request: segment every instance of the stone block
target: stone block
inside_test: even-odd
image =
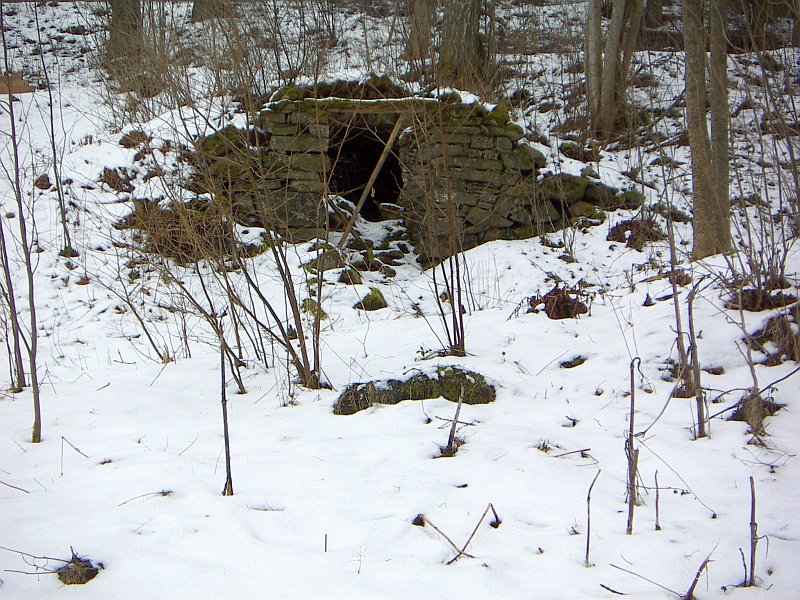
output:
[[[290,136],[294,137],[298,132],[298,127],[294,124],[290,124],[277,122],[273,122],[268,125],[269,130],[273,136]]]
[[[488,136],[482,135],[475,135],[470,139],[469,147],[481,150],[487,150],[485,149],[495,148],[496,138]],[[507,141],[511,141],[504,138]]]
[[[503,170],[503,164],[501,161],[489,159],[481,158],[453,157],[451,162],[452,166],[464,169],[494,172],[499,172]]]
[[[273,136],[271,142],[272,148],[278,151],[289,153],[322,152],[327,151],[328,147],[328,139],[315,137],[310,135],[294,136]]]
[[[293,191],[320,194],[327,192],[327,186],[320,180],[315,181],[307,180],[293,180],[289,182],[288,189]]]
[[[473,233],[480,231],[484,231],[493,228],[502,228],[509,227],[513,224],[510,220],[480,206],[476,206],[470,210],[466,216],[466,221],[472,226],[467,228],[468,232]]]
[[[292,170],[299,170],[320,173],[324,171],[329,172],[331,168],[331,163],[330,159],[327,155],[316,152],[309,152],[305,153],[295,153],[280,157],[280,164]]]
[[[509,185],[515,183],[519,179],[518,175],[497,171],[487,171],[471,169],[454,168],[450,170],[450,177],[454,179],[461,179],[465,181],[474,182],[490,183],[496,185]]]

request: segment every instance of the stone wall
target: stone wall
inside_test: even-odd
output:
[[[284,223],[292,230],[315,229],[325,222],[323,196],[327,191],[325,182],[331,167],[330,160],[327,155],[329,139],[328,114],[290,101],[276,104],[263,113],[262,127],[270,133],[269,150],[262,161],[265,166],[265,187],[269,192],[270,203],[269,210],[274,212],[279,222]]]
[[[398,205],[381,205],[381,214],[403,218],[419,254],[430,262],[491,240],[526,238],[552,231],[578,219],[602,220],[602,210],[635,206],[641,199],[625,196],[589,177],[538,172],[546,165],[545,157],[527,142],[522,128],[511,122],[504,108],[488,109],[480,104],[464,104],[456,94],[446,99],[413,98],[366,100],[297,98],[285,97],[264,107],[256,136],[263,135],[265,141],[256,154],[257,170],[249,167],[233,175],[230,167],[236,160],[222,155],[209,171],[222,166],[227,170],[229,192],[235,209],[245,222],[257,221],[268,227],[290,232],[296,240],[318,235],[329,214],[325,198],[330,192],[332,162],[329,153],[332,131],[356,123],[376,130],[402,118],[405,127],[393,150],[398,157],[403,173]],[[231,188],[247,178],[253,181],[246,195]],[[210,143],[214,136],[196,142],[196,148],[232,145]]]
[[[419,251],[434,260],[451,254],[461,248],[473,247],[488,240],[529,237],[560,225],[562,214],[550,203],[542,200],[537,191],[538,170],[546,164],[544,156],[523,141],[523,129],[509,121],[508,113],[502,107],[488,112],[482,105],[443,104],[425,119],[417,119],[414,126],[405,131],[399,142],[404,184],[400,201],[405,213],[406,223]]]

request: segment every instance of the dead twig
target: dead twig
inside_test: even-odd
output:
[[[756,520],[756,496],[755,485],[753,476],[750,476],[751,504],[750,529],[750,570],[747,582],[746,587],[751,587],[755,585],[755,576],[756,554],[758,539],[758,526]]]
[[[25,493],[28,494],[31,492],[23,488],[9,484],[3,481],[0,481],[0,485],[1,484],[5,486]]]
[[[416,518],[411,522],[415,525],[420,526],[429,525],[450,544],[453,549],[461,555],[461,553],[471,558],[475,558],[473,556],[463,553],[455,543],[440,529],[423,514],[418,514]]]
[[[448,565],[454,563],[462,556],[466,556],[474,558],[465,552],[467,548],[476,534],[479,528],[489,511],[490,509],[494,516],[494,520],[489,524],[494,528],[498,528],[501,523],[502,522],[492,504],[493,503],[489,503],[483,513],[468,539],[462,548],[454,558],[447,562]]]
[[[553,455],[553,458],[558,458],[574,454],[580,453],[582,454],[591,451],[591,448],[585,448],[577,450],[562,453],[555,455]]]
[[[589,560],[590,543],[591,535],[591,492],[602,470],[598,470],[589,487],[587,495],[587,531],[586,533],[587,537],[586,542],[585,561],[584,566],[588,568],[592,565]]]
[[[440,529],[433,524],[424,514],[418,514],[416,518],[412,521],[413,524],[419,526],[429,525],[450,544],[457,554],[445,564],[449,565],[453,563],[463,556],[470,558],[476,558],[465,551],[468,547],[490,510],[495,518],[490,524],[491,527],[498,528],[502,522],[492,503],[489,503],[483,513],[481,517],[464,545],[460,548]]]
[[[702,574],[706,569],[708,564],[710,561],[713,550],[704,560],[701,564],[697,571],[695,576],[689,588],[686,593],[682,598],[684,600],[694,600],[694,591],[700,578]]]
[[[661,589],[669,592],[676,595],[679,598],[684,598],[680,593],[673,590],[637,573],[610,563],[610,566],[617,569],[634,576],[660,588]]]

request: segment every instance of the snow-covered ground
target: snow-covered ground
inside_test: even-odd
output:
[[[53,170],[47,90],[14,99],[28,222],[40,252],[35,254],[43,442],[31,445],[32,392],[0,394],[0,597],[18,599],[69,597],[92,599],[175,598],[524,598],[577,600],[608,597],[659,598],[685,594],[706,556],[712,557],[695,590],[696,597],[800,598],[800,571],[792,564],[800,547],[800,495],[798,378],[768,386],[797,368],[791,361],[771,368],[755,353],[757,381],[785,408],[766,421],[766,434],[755,442],[745,423],[725,420],[752,383],[742,331],[753,332],[778,311],[743,314],[729,307],[720,277],[729,273],[724,258],[689,263],[690,226],[677,224],[681,266],[694,278],[677,297],[686,324],[689,292],[702,279],[693,308],[701,366],[720,374],[702,373],[712,418],[709,438],[694,440],[694,399],[668,398],[675,383],[664,379],[667,360],[677,358],[674,309],[667,242],[654,242],[641,253],[605,239],[611,226],[636,214],[617,210],[601,226],[557,232],[543,239],[491,243],[465,253],[471,302],[466,318],[466,357],[428,358],[444,339],[431,273],[406,260],[392,279],[370,272],[360,286],[337,285],[338,270],[326,272],[323,293],[322,370],[333,391],[290,386],[282,363],[250,360],[243,372],[246,395],[227,379],[234,497],[220,495],[225,480],[218,350],[203,320],[174,310],[179,299],[157,271],[135,273],[125,244],[132,234],[112,227],[132,209],[127,197],[97,182],[104,167],[134,168],[135,150],[120,146],[120,129],[148,132],[162,165],[174,166],[162,143],[196,131],[176,128],[180,115],[212,115],[215,127],[238,121],[227,99],[200,98],[191,110],[161,110],[139,123],[125,123],[111,105],[95,63],[103,19],[99,5],[72,3],[49,6],[3,4],[11,65],[41,83],[35,16],[37,10],[53,92],[55,136],[77,258],[63,258],[56,194],[32,187],[37,176]],[[352,416],[335,416],[331,406],[349,383],[406,376],[454,364],[483,374],[498,392],[495,403],[463,407],[459,418],[464,444],[452,458],[437,458],[456,405],[441,398],[374,407]],[[735,175],[732,196],[758,191],[776,213],[783,196],[786,141],[754,134],[767,94],[748,82],[762,73],[746,56],[731,59]],[[594,166],[603,182],[642,189],[649,205],[667,201],[689,210],[688,148],[651,145],[605,153]],[[28,318],[10,174],[9,110],[6,97],[0,105],[0,199],[23,320]],[[389,35],[393,17],[347,15],[326,75],[367,71],[353,45]],[[669,107],[682,89],[682,63],[677,55],[654,53],[637,57],[658,85],[633,90],[638,102]],[[557,284],[586,286],[591,312],[576,319],[550,320],[544,312],[526,312],[526,299]],[[626,435],[629,426],[632,360],[642,359],[633,375],[641,505],[636,508],[633,535],[626,535]],[[566,93],[563,55],[524,56],[520,82],[546,94]],[[548,136],[549,169],[576,173],[586,165],[559,155],[560,138],[548,132],[566,112],[543,112],[534,104],[518,118]],[[51,571],[72,549],[104,567],[86,586],[63,586]],[[739,588],[750,553],[750,476],[756,483],[758,532],[756,588]],[[263,254],[251,262],[268,298],[283,297],[271,258]],[[381,289],[390,307],[367,314],[352,307],[373,286]],[[757,206],[737,215],[735,232],[768,232]],[[157,346],[174,360],[162,364],[122,296],[128,290]],[[785,98],[792,99],[798,67],[797,56],[784,53]],[[299,287],[310,245],[302,244],[288,252]],[[136,195],[155,197],[166,183],[136,174]],[[785,270],[797,294],[798,251],[788,244]],[[585,566],[588,488],[599,471],[591,496],[591,565]],[[681,131],[681,112],[658,122],[666,137]],[[490,502],[503,522],[493,529],[490,515],[475,529]],[[191,268],[174,268],[189,287],[199,283]],[[361,233],[375,236],[384,225],[360,222]],[[184,8],[168,15],[189,31]],[[421,513],[441,531],[411,524]],[[466,555],[449,565],[461,546],[474,534]],[[587,360],[572,369],[560,365],[579,355]],[[660,530],[656,530],[656,472]],[[67,33],[79,24],[89,35]],[[544,7],[539,19],[555,18]]]

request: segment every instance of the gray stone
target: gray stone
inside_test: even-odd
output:
[[[321,194],[327,191],[324,183],[318,180],[316,181],[292,180],[289,185],[289,189],[294,191]]]
[[[275,150],[287,152],[298,152],[298,153],[327,151],[328,147],[328,138],[318,138],[310,135],[294,136],[272,136],[271,145]]]
[[[467,230],[474,232],[477,228],[485,230],[490,228],[499,227],[508,227],[512,225],[511,221],[487,209],[480,206],[476,206],[471,209],[466,216],[466,221],[474,226]]]
[[[454,157],[451,162],[453,166],[464,169],[495,172],[502,171],[503,167],[502,161],[480,158]]]
[[[495,138],[493,137],[482,135],[476,135],[471,138],[469,145],[471,149],[472,148],[483,150],[495,147]]]

